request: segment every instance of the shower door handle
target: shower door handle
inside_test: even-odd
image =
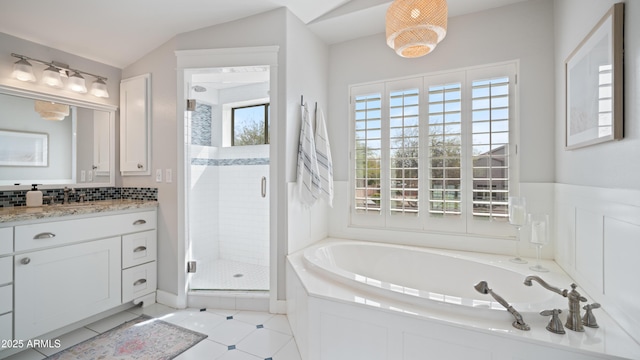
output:
[[[267,178],[263,176],[261,180],[261,194],[262,198],[265,198],[266,196],[266,190],[267,192],[266,184]]]

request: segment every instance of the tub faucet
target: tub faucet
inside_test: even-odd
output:
[[[571,290],[561,289],[550,285],[537,276],[526,276],[524,283],[527,286],[532,286],[532,280],[534,280],[546,289],[568,298],[569,313],[565,325],[566,328],[579,332],[583,332],[584,329],[580,312],[580,302],[585,302],[588,300],[575,290],[577,286],[574,282],[571,285]]]

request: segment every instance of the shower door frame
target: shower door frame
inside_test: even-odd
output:
[[[193,70],[210,68],[269,65],[270,71],[270,119],[284,118],[278,115],[278,46],[263,46],[259,47],[189,50],[176,50],[177,64],[177,129],[178,143],[182,145],[178,147],[178,212],[183,215],[178,217],[178,234],[183,240],[183,246],[178,245],[177,264],[184,272],[179,274],[176,306],[184,308],[187,304],[189,289],[187,267],[189,250],[188,203],[189,187],[186,168],[188,149],[185,119],[187,89],[186,74]],[[279,214],[278,200],[280,192],[285,193],[287,188],[279,189],[279,178],[284,178],[284,166],[277,167],[284,152],[284,142],[278,140],[280,133],[285,131],[284,127],[279,126],[278,121],[271,121],[271,135],[268,190],[270,199],[269,210],[270,215],[269,228],[269,307],[271,313],[286,313],[284,282],[286,246],[279,243],[279,228],[286,228],[278,220],[285,217]]]

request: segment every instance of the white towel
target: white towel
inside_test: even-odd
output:
[[[312,127],[306,103],[301,108],[301,118],[302,118],[298,152],[297,179],[300,199],[303,204],[309,207],[313,205],[319,196],[321,191],[317,157]]]
[[[332,205],[334,192],[333,185],[333,168],[330,147],[325,120],[322,111],[318,108],[316,115],[316,127],[315,142],[321,188],[321,198],[325,199],[332,208]]]

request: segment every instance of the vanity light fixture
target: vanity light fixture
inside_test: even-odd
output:
[[[106,83],[107,78],[102,76],[71,68],[67,65],[53,61],[51,62],[44,61],[18,54],[13,53],[10,55],[19,59],[14,65],[14,69],[12,76],[19,80],[24,81],[35,82],[36,78],[33,72],[33,67],[29,61],[37,62],[47,66],[43,72],[42,82],[49,86],[60,88],[64,86],[62,78],[68,78],[67,85],[70,90],[80,93],[87,93],[87,88],[84,76],[90,76],[96,78],[91,87],[91,94],[97,97],[108,98],[109,96]]]
[[[87,89],[84,77],[78,72],[76,71],[70,76],[68,82],[70,91],[71,90],[80,93],[86,93]]]
[[[413,58],[423,56],[431,52],[436,46],[446,36],[447,26],[448,9],[446,0],[395,0],[389,7],[386,14],[386,32],[387,44],[400,56],[408,58]]]
[[[33,72],[33,68],[31,64],[27,61],[25,57],[17,56],[15,57],[21,58],[13,65],[13,71],[12,76],[19,80],[24,81],[31,82],[35,82],[36,80],[35,76]]]
[[[110,96],[109,95],[105,81],[101,78],[97,78],[93,83],[91,89],[91,94],[92,94],[97,97],[107,98]]]
[[[63,84],[59,69],[51,65],[49,65],[43,72],[43,77],[42,82],[50,86],[58,88],[62,88]]]

